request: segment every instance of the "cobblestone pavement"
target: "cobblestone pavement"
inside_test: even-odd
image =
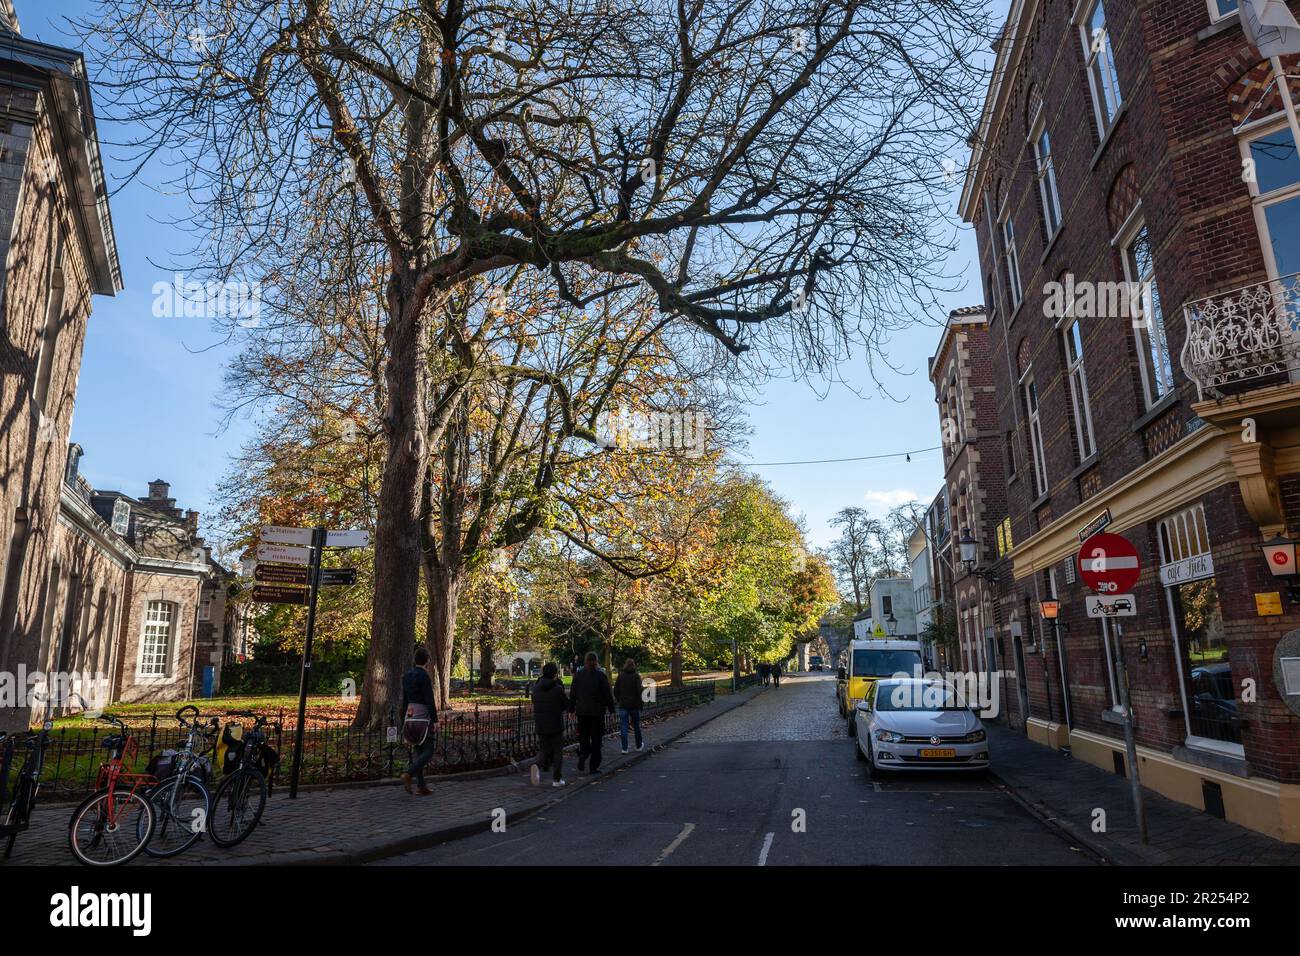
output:
[[[780,688],[768,688],[747,706],[722,716],[688,735],[687,742],[712,742],[734,740],[818,740],[847,739],[847,726],[838,714],[835,696],[835,680],[831,673],[783,677]]]

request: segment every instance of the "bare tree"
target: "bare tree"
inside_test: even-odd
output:
[[[130,0],[107,3],[77,26],[100,62],[108,114],[139,131],[136,167],[162,153],[191,199],[199,239],[191,259],[221,277],[258,269],[268,282],[266,309],[290,312],[292,297],[278,290],[302,282],[306,231],[343,232],[357,249],[330,268],[349,272],[359,260],[379,262],[383,270],[383,467],[376,508],[376,591],[363,707],[392,692],[415,631],[429,464],[474,377],[439,330],[451,300],[478,276],[499,283],[521,265],[538,271],[576,308],[591,303],[573,291],[582,278],[606,277],[597,298],[632,283],[649,291],[663,314],[701,331],[736,356],[755,348],[770,366],[802,373],[824,371],[856,347],[877,358],[890,331],[925,313],[948,245],[933,198],[944,177],[941,151],[971,128],[984,78],[977,64],[991,31],[983,0],[683,0],[669,10],[645,0],[524,0],[506,5],[449,0]],[[330,196],[324,216],[302,216],[303,191]],[[424,360],[436,340],[449,344],[442,362]]]

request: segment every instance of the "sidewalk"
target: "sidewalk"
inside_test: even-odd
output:
[[[1036,743],[1017,732],[995,724],[986,724],[991,747],[993,774],[1034,813],[1065,831],[1071,838],[1111,862],[1124,865],[1300,865],[1300,845],[1287,844],[1164,797],[1148,789],[1143,790],[1150,843],[1145,846],[1139,842],[1128,779]],[[1106,810],[1106,833],[1092,832],[1093,809]]]
[[[546,774],[541,788],[531,787],[527,770],[533,760],[521,762],[522,772],[506,771],[427,777],[434,795],[422,798],[409,796],[398,781],[300,791],[298,800],[289,801],[284,780],[278,781],[260,823],[244,843],[225,851],[204,839],[173,859],[156,860],[143,854],[128,865],[311,865],[356,864],[426,848],[491,828],[495,810],[505,810],[507,824],[514,823],[558,801],[597,778],[577,775],[576,748],[565,753],[566,788],[553,789]],[[750,701],[761,690],[751,688],[656,722],[644,729],[645,750],[621,756],[617,734],[604,740],[602,774],[633,763],[715,718]],[[34,827],[20,834],[8,866],[39,865],[78,865],[68,846],[67,827],[73,804],[37,804]]]

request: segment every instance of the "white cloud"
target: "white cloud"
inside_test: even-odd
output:
[[[900,488],[896,489],[879,491],[875,490],[867,491],[864,496],[864,500],[871,504],[879,505],[887,509],[897,507],[911,501],[919,499],[917,494],[914,490]]]

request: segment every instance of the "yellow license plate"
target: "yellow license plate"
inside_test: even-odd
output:
[[[925,758],[952,758],[956,756],[955,749],[922,749],[919,753],[920,757]]]

